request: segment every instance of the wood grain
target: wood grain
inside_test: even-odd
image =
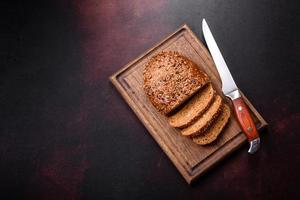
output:
[[[109,78],[111,81],[153,137],[177,168],[188,183],[190,183],[240,146],[247,140],[245,136],[242,132],[233,114],[228,124],[221,135],[216,142],[211,145],[205,146],[198,146],[189,139],[181,136],[180,132],[176,129],[171,127],[168,123],[166,117],[157,112],[145,95],[143,89],[143,77],[142,73],[145,63],[153,56],[163,50],[168,50],[177,51],[193,61],[204,71],[210,76],[212,83],[220,95],[231,105],[229,101],[221,94],[221,83],[217,72],[211,57],[204,45],[198,39],[187,25],[183,25],[182,27],[145,53],[121,69]],[[248,107],[258,130],[266,126],[267,124],[260,114],[256,110],[243,94],[244,100]]]

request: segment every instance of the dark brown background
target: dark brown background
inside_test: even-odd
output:
[[[300,138],[299,133],[300,116],[299,103],[300,86],[299,63],[299,7],[297,0],[291,1],[226,1],[218,0],[205,1],[195,0],[167,0],[163,1],[131,0],[76,1],[65,0],[59,1],[15,2],[11,4],[2,4],[1,30],[0,127],[0,199],[172,199],[213,199],[217,198],[246,199],[299,199]],[[226,60],[239,86],[269,123],[269,131],[263,133],[262,149],[254,157],[246,154],[247,146],[243,147],[191,186],[188,185],[139,121],[108,80],[110,75],[186,22],[202,40],[201,21],[204,16],[210,25]]]

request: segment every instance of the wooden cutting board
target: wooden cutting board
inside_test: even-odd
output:
[[[199,40],[187,25],[183,25],[182,27],[145,53],[127,65],[110,77],[111,81],[147,129],[152,136],[160,146],[183,176],[188,183],[190,183],[240,146],[247,141],[238,124],[233,114],[228,124],[219,138],[215,143],[207,146],[198,146],[189,139],[182,136],[179,131],[168,124],[166,117],[157,112],[145,95],[143,89],[143,71],[144,65],[151,57],[164,50],[169,50],[176,51],[189,58],[193,61],[204,71],[209,75],[215,88],[220,95],[221,93],[221,82],[219,76],[212,59],[206,48]],[[258,129],[259,130],[266,126],[266,122],[244,95],[243,97],[249,108]],[[223,96],[224,99],[231,105],[229,101]]]

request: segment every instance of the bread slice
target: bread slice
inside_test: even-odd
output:
[[[222,98],[218,95],[217,94],[214,101],[211,105],[206,112],[191,125],[186,128],[181,130],[182,135],[192,137],[199,134],[203,133],[210,125],[216,118],[219,114],[221,110],[222,106]]]
[[[214,97],[214,92],[215,94],[213,87],[211,83],[210,83],[202,89],[193,97],[188,102],[188,103],[175,114],[168,118],[169,124],[173,127],[180,128],[184,128],[190,125],[204,113],[213,101]]]
[[[174,111],[175,109],[189,98],[205,85],[209,82],[209,79],[206,73],[205,73],[193,62],[184,56],[179,54],[180,53],[169,51],[171,52],[162,52],[153,57],[149,61],[145,66],[143,73],[144,81],[144,90],[149,99],[156,109],[157,109],[162,113],[167,115]]]
[[[205,145],[211,143],[217,139],[217,138],[220,134],[229,120],[230,116],[230,109],[228,105],[224,104],[222,109],[221,113],[212,126],[202,134],[197,136],[191,139],[195,142],[195,143],[201,145]]]

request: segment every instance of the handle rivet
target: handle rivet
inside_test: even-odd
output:
[[[242,111],[242,107],[240,106],[238,106],[238,110],[241,111]]]
[[[247,129],[250,133],[251,131],[252,133],[253,129],[252,127],[248,127]]]

